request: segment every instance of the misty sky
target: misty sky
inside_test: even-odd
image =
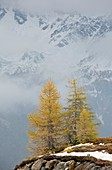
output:
[[[71,12],[76,11],[84,14],[93,15],[99,15],[110,14],[112,10],[112,0],[0,0],[0,4],[5,6],[8,7],[20,8],[29,12],[34,13],[38,12],[39,10],[43,10],[43,11],[47,10],[52,9],[58,10]]]

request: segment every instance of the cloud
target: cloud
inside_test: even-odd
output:
[[[16,8],[20,8],[29,12],[33,13],[37,13],[41,11],[59,10],[64,11],[71,12],[75,11],[86,14],[93,15],[102,15],[107,14],[112,12],[112,0],[0,0],[0,4],[4,5],[4,6]]]
[[[15,82],[7,78],[4,78],[0,77],[0,113],[4,113],[6,114],[11,111],[15,112],[14,111],[15,108],[17,111],[17,107],[20,106],[34,106],[37,102],[37,95],[40,88],[39,86],[38,86],[34,88],[26,88],[16,83],[16,80]]]

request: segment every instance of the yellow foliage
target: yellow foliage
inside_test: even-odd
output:
[[[93,115],[90,111],[89,113],[86,109],[82,109],[84,110],[80,113],[79,118],[79,122],[77,126],[77,136],[79,141],[85,143],[83,142],[88,142],[93,140],[97,138],[98,134],[97,130],[96,125],[93,119]]]
[[[38,145],[37,147],[39,151],[39,148],[41,148],[41,151],[51,152],[56,146],[59,140],[61,134],[59,128],[60,130],[61,114],[61,109],[62,109],[61,105],[59,101],[60,97],[60,95],[54,84],[50,79],[42,89],[40,94],[39,97],[40,104],[39,104],[37,112],[28,115],[29,122],[31,127],[31,129],[28,133],[28,135],[30,139],[31,146],[32,148],[32,143],[34,143],[37,141]],[[34,148],[33,149],[34,151]]]

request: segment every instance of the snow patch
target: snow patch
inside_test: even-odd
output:
[[[102,150],[102,152],[96,151],[94,152],[75,152],[67,153],[68,152],[61,153],[54,154],[57,156],[90,156],[94,157],[98,159],[112,161],[112,154],[106,153],[105,154]]]

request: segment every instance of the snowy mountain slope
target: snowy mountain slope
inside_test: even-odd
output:
[[[27,53],[29,52],[24,53],[22,57],[18,59],[14,60],[13,58],[13,60],[9,60],[1,58],[0,59],[0,73],[1,75],[6,74],[12,76],[16,75],[17,76],[21,74],[21,76],[26,73],[32,73],[36,72],[36,74],[42,70],[43,69],[41,69],[44,58],[43,54],[38,53],[34,51],[30,51],[32,52]]]
[[[9,9],[5,10],[6,9],[1,9],[2,16],[3,16],[0,22],[0,34],[2,45],[1,43],[0,51],[4,53],[6,47],[8,54],[12,52],[12,56],[13,54],[19,52],[17,53],[23,52],[28,49],[34,50],[34,52],[36,48],[38,52],[43,51],[49,51],[48,49],[52,47],[57,46],[62,47],[67,45],[72,42],[82,40],[89,39],[91,40],[105,35],[105,33],[112,31],[112,18],[111,16],[105,17],[101,17],[91,18],[77,14],[72,15],[68,14],[58,13],[52,13],[48,15],[39,16],[35,16],[29,15],[17,10],[13,10]]]
[[[78,65],[83,76],[89,80],[89,82],[90,84],[90,81],[99,80],[103,80],[112,81],[112,52],[111,48],[112,36],[112,32],[108,33],[102,39],[98,39],[98,41],[92,42],[88,49],[86,57],[85,57],[81,60],[80,61]]]
[[[107,17],[103,17],[91,18],[77,14],[73,15],[59,13],[53,13],[52,16],[50,14],[45,16],[35,16],[27,15],[24,13],[17,10],[12,10],[8,9],[6,10],[1,8],[1,12],[3,16],[0,22],[0,32],[1,42],[0,51],[2,57],[7,56],[7,58],[12,58],[9,60],[14,60],[15,56],[18,58],[28,51],[36,51],[40,53],[45,53],[49,64],[52,59],[52,65],[57,63],[51,58],[56,58],[58,64],[60,64],[59,62],[64,63],[60,65],[64,65],[66,67],[65,61],[66,62],[70,63],[69,68],[73,65],[73,59],[75,64],[79,63],[82,69],[85,68],[84,65],[85,62],[88,69],[89,65],[85,60],[89,60],[91,54],[92,62],[92,67],[97,67],[96,65],[102,60],[102,67],[100,63],[100,69],[104,69],[104,64],[107,68],[110,63],[111,57],[110,50],[106,49],[106,43],[110,44],[111,40],[111,35],[110,34],[112,30],[112,16]],[[12,65],[15,67],[20,64],[12,61]],[[1,72],[5,71],[6,67],[2,67]],[[102,46],[105,46],[104,51],[98,49],[102,49]],[[62,50],[57,47],[63,47],[66,46]],[[21,23],[17,20],[25,20]],[[104,60],[107,56],[108,58],[106,61]],[[67,60],[72,60],[71,63]],[[49,57],[53,55],[55,57]],[[107,42],[104,40],[107,39]],[[96,49],[96,52],[93,50]],[[11,64],[10,62],[9,68]],[[95,60],[94,58],[95,55]],[[23,66],[24,68],[24,63]]]
[[[56,12],[43,15],[36,15],[26,14],[25,12],[16,10],[0,8],[0,97],[1,95],[0,104],[0,128],[1,139],[0,143],[4,146],[0,151],[1,153],[4,152],[4,157],[8,158],[11,151],[9,148],[8,154],[5,150],[5,146],[12,148],[14,147],[11,159],[7,161],[7,165],[4,163],[4,169],[14,166],[14,161],[18,161],[24,157],[26,153],[25,145],[28,137],[24,137],[27,126],[27,113],[34,111],[38,103],[38,95],[41,88],[48,78],[52,78],[57,86],[62,96],[62,103],[67,103],[64,99],[66,97],[67,93],[65,86],[68,80],[74,78],[78,79],[78,83],[86,88],[90,102],[96,113],[99,120],[101,121],[102,125],[100,129],[102,137],[103,136],[111,135],[111,129],[112,125],[111,121],[112,117],[111,113],[112,107],[111,105],[112,101],[112,50],[111,46],[112,40],[112,16],[105,16],[91,17],[83,16],[77,13],[73,14],[74,15]],[[23,154],[16,158],[16,153],[19,152],[18,149],[23,151]],[[6,135],[2,134],[6,126]],[[0,155],[0,160],[4,160],[3,155]],[[24,148],[20,145],[19,141],[23,144]],[[21,134],[19,139],[17,134]],[[14,154],[15,159],[12,158]],[[10,130],[10,137],[9,134],[9,128]]]
[[[5,16],[6,12],[7,11],[3,8],[0,8],[0,20]]]

